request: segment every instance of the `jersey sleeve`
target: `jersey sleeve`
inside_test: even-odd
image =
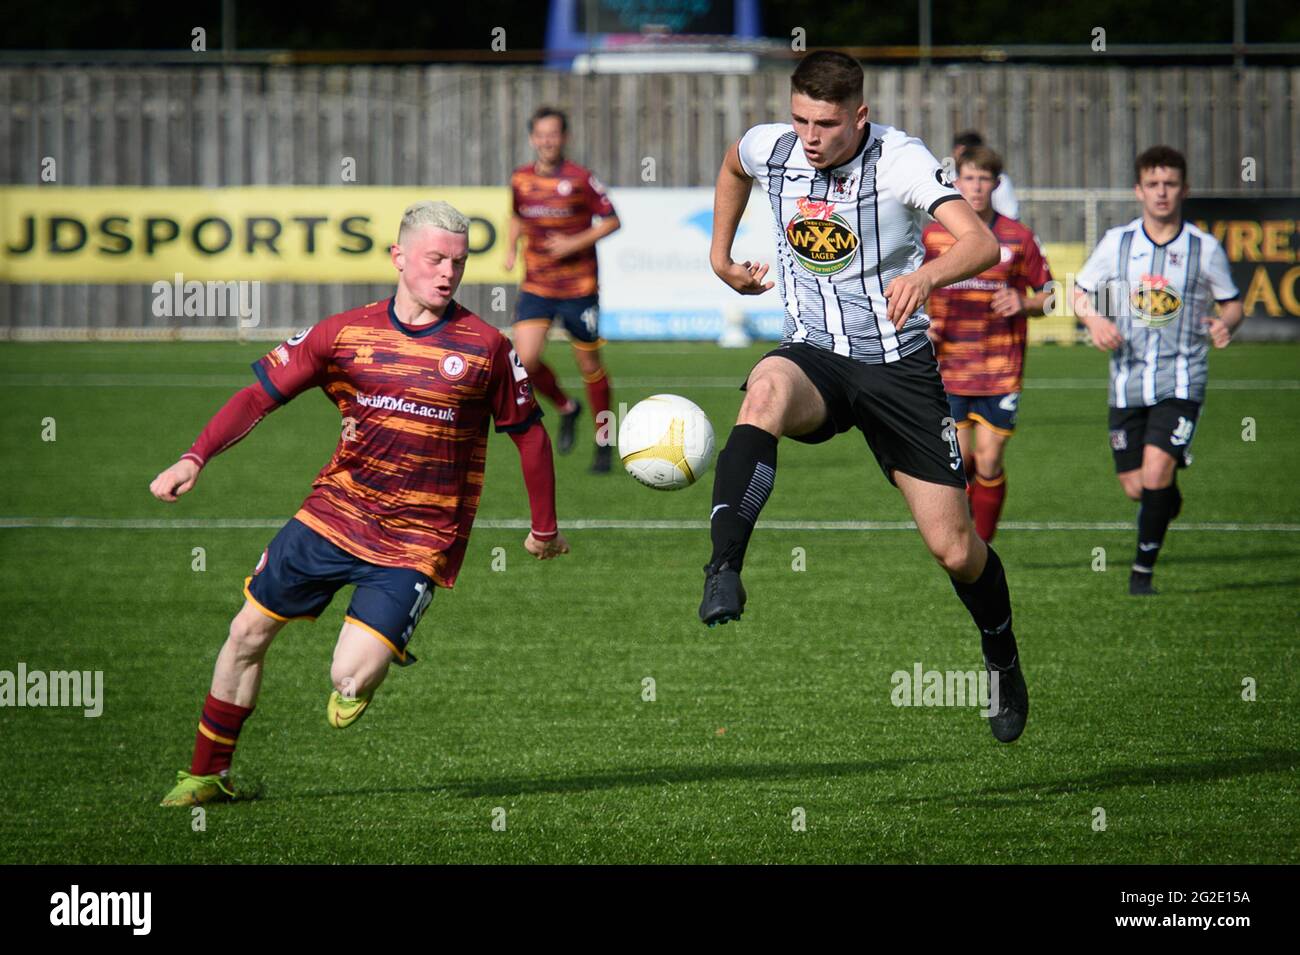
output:
[[[755,179],[764,179],[768,171],[767,163],[777,139],[787,128],[779,124],[764,124],[750,128],[740,140],[738,146],[739,161],[745,173]]]
[[[279,404],[284,404],[303,392],[324,382],[338,328],[337,322],[325,320],[308,329],[300,331],[253,364],[253,371],[264,389]]]
[[[541,418],[541,409],[536,403],[526,371],[508,339],[501,336],[493,352],[488,391],[495,427],[498,432],[520,433],[531,427],[534,422]]]
[[[1053,280],[1052,274],[1039,240],[1036,234],[1031,233],[1029,239],[1025,244],[1024,251],[1020,265],[1020,273],[1023,283],[1022,291],[1026,288],[1040,290]]]
[[[998,182],[991,195],[991,204],[996,212],[1008,218],[1018,220],[1019,205],[1018,198],[1015,192],[1010,179],[1005,174],[1001,174]]]
[[[512,212],[515,216],[519,216],[520,198],[520,176],[517,172],[512,175],[510,184],[511,196],[511,206]]]
[[[945,174],[942,166],[920,139],[892,130],[883,137],[878,183],[891,191],[905,205],[932,215],[935,209],[944,202],[961,199],[961,195],[952,185]]]
[[[1229,263],[1223,246],[1215,241],[1207,259],[1203,264],[1203,273],[1217,302],[1227,302],[1238,298],[1240,293],[1232,277]]]
[[[616,214],[613,206],[603,185],[594,174],[589,173],[586,184],[589,213],[593,216],[602,217],[610,217]]]
[[[1111,230],[1106,233],[1091,254],[1075,278],[1075,286],[1087,293],[1094,293],[1102,286],[1116,278],[1116,257],[1118,250],[1119,230]]]

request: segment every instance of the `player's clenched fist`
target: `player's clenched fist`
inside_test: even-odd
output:
[[[1231,341],[1232,333],[1228,326],[1222,319],[1215,317],[1206,317],[1201,320],[1214,346],[1219,349],[1225,348]]]
[[[1094,316],[1083,319],[1089,332],[1093,345],[1102,351],[1111,351],[1121,346],[1124,341],[1113,322],[1101,317]]]
[[[771,289],[775,284],[771,281],[763,282],[770,266],[749,262],[737,263],[730,260],[725,266],[714,268],[716,274],[727,284],[741,294],[756,295]]]
[[[932,290],[933,286],[929,278],[918,271],[899,276],[890,282],[885,291],[887,306],[887,318],[900,330],[910,315],[922,305]]]
[[[545,560],[569,553],[570,548],[562,534],[557,533],[556,537],[545,541],[539,540],[530,532],[524,542],[525,549],[532,555],[540,560]]]
[[[191,490],[196,482],[200,469],[192,459],[183,458],[159,474],[151,483],[150,490],[155,497],[164,502],[175,502],[179,496]]]

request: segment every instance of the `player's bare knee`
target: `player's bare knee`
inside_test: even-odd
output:
[[[231,622],[227,641],[241,658],[250,659],[260,659],[266,652],[279,628],[269,619],[264,622],[240,613]]]
[[[977,556],[976,549],[978,538],[971,534],[950,535],[932,543],[930,549],[935,559],[948,574],[963,579],[972,576],[970,572]]]
[[[784,410],[789,398],[790,388],[777,375],[758,375],[747,384],[746,394],[736,423],[756,426],[775,434],[780,433]]]

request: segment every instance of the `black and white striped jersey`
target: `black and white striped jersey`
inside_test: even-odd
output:
[[[1224,250],[1215,238],[1186,220],[1175,238],[1158,245],[1146,234],[1141,217],[1106,232],[1074,282],[1079,289],[1099,298],[1094,307],[1113,320],[1124,342],[1111,355],[1109,405],[1116,408],[1150,406],[1169,398],[1204,402],[1209,344],[1203,319],[1215,316],[1215,304],[1239,297]]]
[[[765,192],[772,210],[779,274],[774,277],[785,304],[783,341],[807,343],[867,363],[893,362],[929,344],[925,331],[930,323],[922,305],[899,330],[887,319],[884,292],[893,278],[919,269],[925,255],[920,235],[928,214],[945,201],[962,198],[943,174],[942,167],[923,142],[895,128],[870,123],[859,151],[845,163],[832,169],[816,170],[806,158],[791,124],[765,124],[750,129],[739,142],[741,166]]]

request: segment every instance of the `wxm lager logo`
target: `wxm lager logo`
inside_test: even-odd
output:
[[[1144,274],[1130,295],[1130,303],[1139,320],[1148,327],[1159,327],[1172,323],[1179,315],[1183,305],[1180,293],[1169,285],[1168,279],[1159,275]]]
[[[845,219],[834,212],[834,203],[801,198],[797,203],[799,211],[786,227],[786,239],[795,257],[805,269],[815,275],[823,276],[835,274],[848,266],[856,253],[860,241]]]

